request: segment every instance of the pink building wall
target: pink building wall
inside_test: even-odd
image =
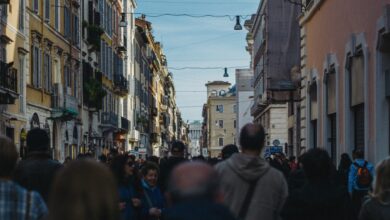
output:
[[[377,25],[377,21],[383,14],[383,9],[386,4],[390,4],[390,0],[325,0],[311,18],[303,25],[306,35],[306,70],[316,69],[318,73],[318,84],[320,93],[318,95],[318,126],[319,134],[323,134],[324,122],[322,115],[326,113],[323,110],[324,99],[323,88],[324,84],[323,81],[324,63],[330,53],[336,54],[338,64],[337,68],[338,92],[338,98],[339,111],[337,111],[339,118],[339,124],[337,138],[338,145],[342,150],[347,151],[345,144],[345,127],[344,119],[345,115],[344,108],[344,88],[345,78],[346,46],[350,40],[352,34],[356,34],[363,33],[367,45],[362,45],[368,49],[368,64],[368,81],[365,85],[368,90],[368,99],[364,102],[368,107],[368,124],[368,140],[369,146],[375,138],[375,102],[375,79],[376,65]],[[319,146],[324,146],[327,140],[323,135],[319,135],[318,140]]]

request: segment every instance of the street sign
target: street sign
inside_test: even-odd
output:
[[[139,154],[146,154],[147,150],[146,148],[139,148],[138,151]]]

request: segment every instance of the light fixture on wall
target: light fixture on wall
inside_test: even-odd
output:
[[[121,13],[121,20],[119,24],[120,27],[126,27],[127,25],[126,17],[126,13]]]

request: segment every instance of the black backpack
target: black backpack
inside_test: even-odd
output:
[[[358,163],[354,162],[354,164],[357,168],[357,172],[356,185],[361,189],[368,189],[371,185],[373,178],[370,172],[367,167],[367,161],[365,161],[362,167]]]

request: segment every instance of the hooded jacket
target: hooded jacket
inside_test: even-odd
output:
[[[288,190],[286,181],[282,173],[269,165],[267,161],[262,158],[241,154],[235,154],[230,158],[216,165],[216,169],[220,176],[222,189],[224,193],[226,205],[230,208],[235,217],[238,217],[240,210],[241,210],[251,182],[256,181],[256,186],[253,194],[251,200],[245,220],[256,220],[260,218],[263,220],[275,220],[280,219],[280,212],[288,195]]]

